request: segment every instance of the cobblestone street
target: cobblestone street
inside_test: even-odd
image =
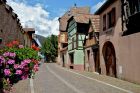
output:
[[[112,78],[105,76],[101,76],[94,73],[84,72],[76,72],[72,70],[69,70],[65,68],[63,68],[55,64],[51,63],[52,64],[42,64],[39,71],[36,75],[34,80],[31,82],[31,80],[28,80],[22,81],[15,85],[12,93],[140,93],[140,86],[135,84],[134,84],[124,81]]]

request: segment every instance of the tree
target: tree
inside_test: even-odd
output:
[[[51,62],[49,61],[53,61],[54,62],[56,57],[57,57],[58,44],[57,37],[56,35],[52,35],[48,37],[47,37],[44,42],[41,50],[44,54],[46,58],[46,61]]]

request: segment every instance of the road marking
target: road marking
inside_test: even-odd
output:
[[[65,78],[63,78],[58,75],[52,70],[47,66],[47,68],[49,71],[50,72],[55,76],[66,85],[70,88],[77,93],[84,93],[84,92],[79,90],[75,87],[73,87],[75,86],[71,84],[65,80],[63,79]]]
[[[75,74],[86,78],[92,80],[103,84],[109,86],[120,90],[128,93],[134,93],[132,91],[121,88],[114,85],[112,85],[108,83],[101,81],[98,80],[93,78],[88,77],[73,71],[69,70],[65,68],[63,68],[57,65],[57,67],[58,67],[64,70]]]
[[[30,85],[31,93],[34,93],[34,89],[33,80],[34,79],[30,78]]]

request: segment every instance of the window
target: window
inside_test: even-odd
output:
[[[106,29],[106,13],[103,17],[103,31],[107,30]]]
[[[116,12],[114,7],[108,14],[108,28],[110,28],[114,26],[116,21]]]

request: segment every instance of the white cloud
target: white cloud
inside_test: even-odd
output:
[[[107,0],[104,0],[99,2],[91,8],[92,12],[94,12],[98,10],[106,1]]]
[[[37,4],[34,6],[30,6],[26,4],[23,2],[17,2],[13,0],[7,0],[8,4],[13,8],[15,13],[17,13],[22,25],[24,26],[22,27],[34,27],[36,29],[36,33],[42,35],[46,37],[47,36],[51,34],[59,35],[58,34],[59,23],[57,19],[59,18],[57,17],[51,20],[50,18],[49,20],[49,12],[44,9],[43,9],[41,4]]]

